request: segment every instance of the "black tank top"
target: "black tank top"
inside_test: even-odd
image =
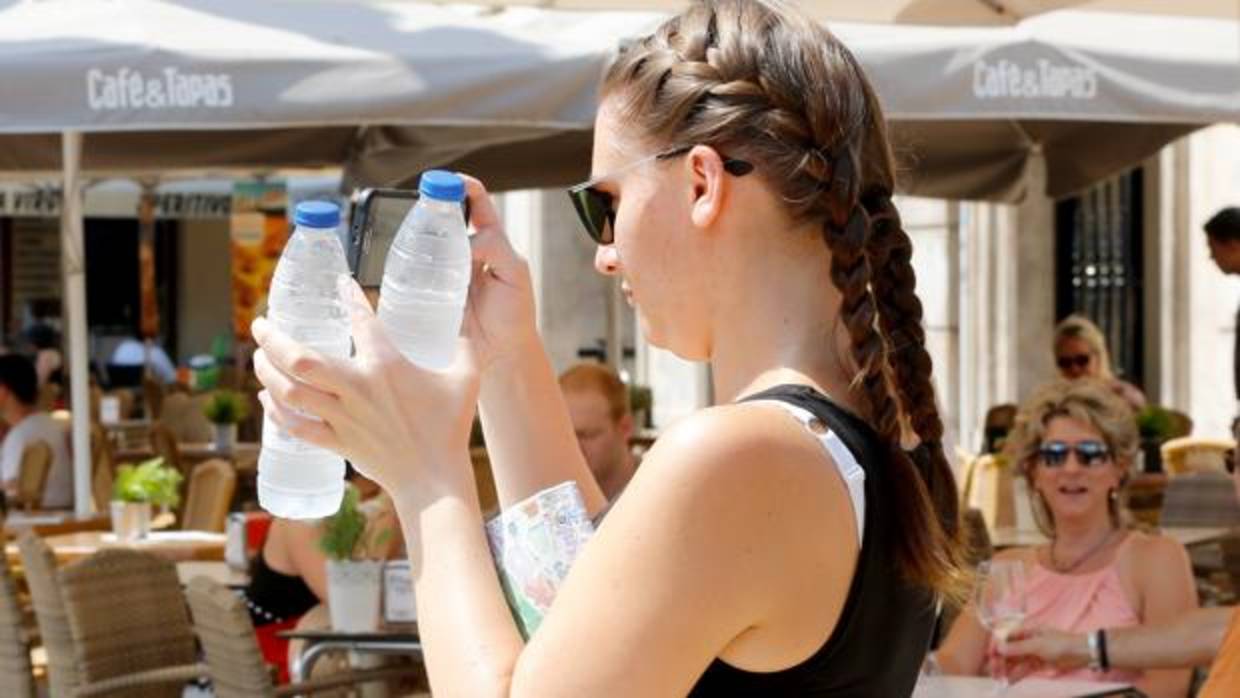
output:
[[[242,595],[255,626],[259,626],[298,618],[319,603],[319,599],[300,576],[285,574],[270,568],[261,550],[253,559],[250,570],[250,581]]]
[[[787,669],[766,673],[744,672],[717,658],[709,666],[690,693],[691,698],[717,698],[721,696],[804,696],[842,698],[899,698],[911,695],[928,648],[935,619],[934,596],[929,590],[908,585],[895,573],[894,540],[899,534],[889,503],[888,449],[871,426],[806,385],[781,385],[748,397],[744,400],[781,400],[811,412],[841,438],[865,472],[865,508],[864,533],[855,571],[839,620],[826,643],[807,660]],[[831,531],[822,531],[820,535],[837,535]]]

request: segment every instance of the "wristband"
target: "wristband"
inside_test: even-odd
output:
[[[1101,669],[1104,673],[1110,670],[1107,648],[1107,642],[1105,629],[1101,628],[1097,632],[1099,653]]]
[[[1093,672],[1101,671],[1102,663],[1098,639],[1099,635],[1098,631],[1087,635],[1087,639],[1090,657],[1089,663],[1089,667]]]

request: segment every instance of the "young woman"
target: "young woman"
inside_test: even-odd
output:
[[[879,103],[854,57],[821,26],[787,6],[749,0],[717,0],[695,4],[622,53],[604,76],[590,182],[570,190],[583,222],[598,246],[596,268],[621,278],[648,340],[687,359],[711,362],[718,405],[684,419],[663,433],[572,569],[536,635],[523,643],[503,598],[483,533],[466,444],[476,403],[480,409],[499,496],[508,505],[563,480],[576,480],[593,515],[605,502],[582,459],[551,366],[537,336],[528,267],[512,250],[482,184],[468,179],[476,264],[459,362],[446,374],[420,370],[401,359],[355,286],[346,284],[358,354],[350,362],[323,358],[258,321],[256,366],[272,416],[298,436],[343,453],[392,494],[405,528],[416,582],[420,628],[433,690],[440,696],[894,696],[910,694],[930,636],[937,593],[957,588],[955,488],[944,454],[911,263],[911,245],[892,203],[894,170]],[[912,459],[899,445],[915,433],[921,445]],[[322,422],[301,419],[293,408],[319,415]]]
[[[1051,543],[1033,548],[1003,551],[997,558],[1023,562],[1027,571],[1026,626],[1089,634],[1100,628],[1115,628],[1168,622],[1196,608],[1196,593],[1187,552],[1176,540],[1128,530],[1121,514],[1121,492],[1139,438],[1131,412],[1106,382],[1086,379],[1047,385],[1025,405],[1007,442],[1007,452],[1029,482],[1034,514]],[[982,674],[998,649],[972,608],[965,609],[937,654],[940,666],[949,673]],[[1048,666],[1034,672],[1043,676],[1132,683],[1153,698],[1183,697],[1188,691],[1188,670],[1124,671],[1059,670]]]

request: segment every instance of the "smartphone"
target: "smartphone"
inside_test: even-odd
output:
[[[414,190],[379,188],[367,188],[356,191],[352,197],[349,234],[346,253],[351,272],[363,289],[377,291],[380,287],[388,252],[400,225],[418,199],[418,192]],[[467,200],[462,203],[465,222],[469,222],[469,209]]]

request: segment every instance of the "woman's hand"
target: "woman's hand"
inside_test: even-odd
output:
[[[1013,632],[1005,642],[999,644],[997,649],[1007,663],[1010,677],[1016,680],[1042,667],[1050,666],[1065,672],[1087,666],[1090,660],[1089,644],[1087,636],[1046,628],[1023,628]]]
[[[474,263],[463,331],[474,354],[474,362],[481,374],[501,360],[539,346],[531,279],[527,263],[512,247],[500,221],[492,200],[479,180],[463,175],[469,197],[471,224],[475,231],[471,239]]]
[[[268,415],[294,437],[338,452],[397,499],[410,492],[428,496],[459,494],[467,482],[472,487],[472,474],[459,465],[465,455],[478,393],[478,373],[466,340],[453,366],[446,372],[427,371],[409,362],[392,343],[354,280],[342,276],[340,294],[349,311],[356,354],[350,359],[327,357],[295,341],[260,317],[251,328],[260,347],[254,358],[256,374],[266,389],[260,396]],[[300,412],[318,416],[321,421],[305,418]]]

